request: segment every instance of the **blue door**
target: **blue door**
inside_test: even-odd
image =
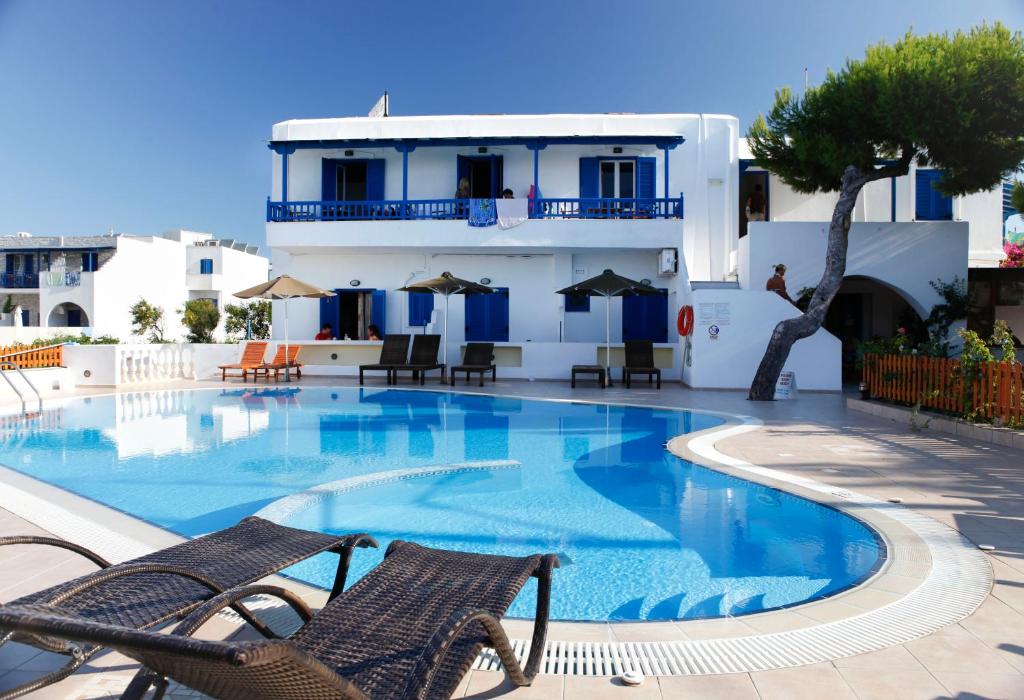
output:
[[[22,309],[22,326],[30,326],[30,309]]]
[[[329,325],[333,336],[338,339],[340,312],[340,295],[343,290],[335,289],[335,296],[329,297],[324,297],[320,299],[320,326]]]
[[[667,290],[661,289],[657,295],[623,297],[622,336],[623,340],[648,340],[658,343],[666,343],[668,336],[668,319]]]
[[[916,197],[915,218],[920,221],[939,220],[952,220],[952,198],[943,194],[933,187],[940,181],[942,176],[941,171],[932,169],[921,169],[916,171],[915,178],[915,193]]]
[[[423,327],[429,325],[434,306],[434,294],[412,293],[408,295],[408,325],[412,327]]]
[[[386,290],[373,290],[371,293],[371,324],[376,326],[382,334],[386,333]]]
[[[488,294],[474,294],[465,296],[465,340],[470,341],[508,342],[509,337],[509,290],[505,288],[495,288],[495,292]]]

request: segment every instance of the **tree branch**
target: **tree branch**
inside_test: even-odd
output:
[[[910,144],[904,144],[901,148],[901,156],[895,163],[891,163],[879,168],[873,169],[864,173],[865,181],[869,182],[887,178],[903,176],[909,174],[909,167],[914,158],[917,154],[917,150]]]

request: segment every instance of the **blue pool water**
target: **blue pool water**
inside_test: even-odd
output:
[[[377,563],[391,538],[409,539],[432,546],[506,554],[557,552],[564,566],[555,575],[552,614],[558,620],[655,620],[735,615],[789,605],[834,593],[866,577],[883,556],[874,535],[861,523],[834,510],[678,459],[664,449],[666,439],[720,424],[720,418],[692,412],[464,395],[423,390],[277,389],[153,392],[75,400],[31,422],[0,421],[0,463],[185,535],[205,534],[256,512],[290,525],[330,532],[368,531],[381,541],[381,551],[356,553],[353,574],[359,577]],[[328,554],[288,570],[291,575],[329,588],[336,558]],[[536,599],[532,584],[517,600],[509,614],[530,616]]]

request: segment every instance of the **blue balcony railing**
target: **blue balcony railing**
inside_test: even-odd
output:
[[[266,221],[271,222],[406,220],[444,220],[468,218],[469,205],[466,199],[431,199],[425,200],[313,201],[267,202]],[[531,219],[683,219],[683,195],[675,198],[545,198],[530,200],[529,215]]]
[[[38,274],[32,273],[0,273],[0,287],[11,289],[39,288],[39,278]]]

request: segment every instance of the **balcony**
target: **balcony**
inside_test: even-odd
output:
[[[49,288],[78,287],[81,285],[82,277],[82,271],[70,271],[53,270],[42,273],[41,277],[44,285]]]
[[[468,199],[432,199],[426,200],[322,201],[267,202],[266,222],[446,220],[467,219],[469,210]],[[683,219],[684,197],[675,198],[612,199],[608,198],[545,198],[530,200],[529,219],[572,219],[576,220],[621,219]]]
[[[0,287],[10,289],[37,289],[39,286],[39,275],[34,273],[2,273],[0,276]]]

